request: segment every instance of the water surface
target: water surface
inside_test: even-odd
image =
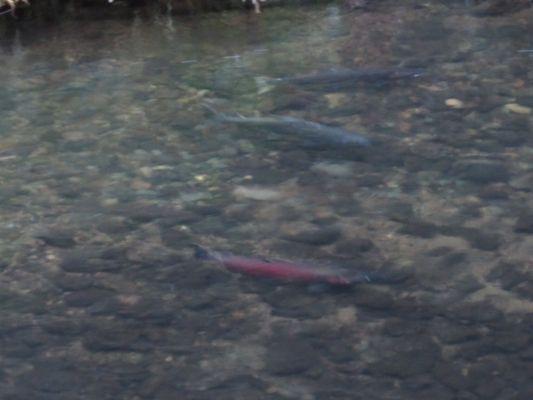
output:
[[[27,27],[2,42],[0,105],[0,391],[2,399],[389,399],[412,398],[459,399],[528,399],[532,397],[533,219],[532,55],[521,50],[532,48],[532,11],[491,18],[475,17],[459,3],[430,1],[416,7],[384,3],[374,11],[348,13],[339,7],[271,8],[259,16],[237,12],[181,18],[139,16],[130,20],[68,22],[36,32]],[[303,286],[245,278],[194,258],[190,243],[247,256],[266,257],[402,275],[409,278],[396,285],[360,285],[352,290],[313,292]],[[340,127],[368,137],[374,145],[366,148],[313,145],[299,136],[219,123],[204,106],[206,102],[216,109],[248,116],[285,115]],[[282,84],[265,91],[262,82],[337,68],[423,68],[423,77],[403,81],[316,88]]]

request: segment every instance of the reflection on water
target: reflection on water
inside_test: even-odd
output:
[[[432,0],[419,7],[393,5],[367,13],[347,13],[334,7],[269,10],[259,17],[236,13],[170,20],[160,17],[122,21],[66,22],[46,33],[22,31],[2,43],[0,105],[0,202],[0,390],[3,399],[253,399],[349,399],[422,398],[455,399],[530,399],[532,394],[533,228],[533,161],[531,69],[531,11],[495,18],[476,18],[463,9]],[[394,284],[361,284],[349,290],[309,291],[305,286],[241,276],[194,258],[191,243],[239,255],[333,266],[352,272],[377,271],[388,276],[408,276]],[[269,126],[226,123],[207,110],[205,104],[229,115],[260,119],[265,116],[290,117],[360,134],[372,141],[370,146],[331,146],[309,142],[285,127],[281,132]],[[354,80],[342,85],[301,85],[296,81],[271,79],[361,68],[421,68],[425,73],[415,79]]]

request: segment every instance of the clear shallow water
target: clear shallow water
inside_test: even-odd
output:
[[[21,31],[14,40],[2,42],[1,136],[0,313],[0,392],[5,399],[137,398],[142,399],[386,399],[409,398],[463,399],[531,399],[533,206],[531,55],[518,51],[531,48],[531,12],[496,18],[476,18],[461,9],[430,2],[422,8],[390,7],[370,13],[346,14],[334,7],[268,10],[259,17],[237,13],[183,19],[156,18],[64,24],[45,33]],[[214,265],[194,260],[190,242],[235,253],[402,274],[410,278],[397,285],[362,285],[347,291],[312,293],[303,286],[261,281],[229,273]],[[294,136],[218,123],[201,104],[207,101],[220,110],[248,115],[286,115],[339,126],[370,138],[375,144],[366,149],[311,146]],[[387,85],[361,84],[346,88],[305,88],[283,84],[261,94],[255,78],[294,76],[340,66],[345,68],[395,66],[425,68],[425,77]]]

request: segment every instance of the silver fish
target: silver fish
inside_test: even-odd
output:
[[[370,145],[371,141],[367,138],[360,135],[360,134],[336,127],[324,125],[319,123],[288,116],[249,117],[237,115],[236,116],[218,113],[216,119],[225,123],[233,123],[238,125],[256,127],[262,129],[267,129],[279,133],[300,135],[305,138],[320,142],[337,145],[354,145],[366,147]]]
[[[425,71],[419,68],[371,68],[355,69],[336,68],[311,74],[290,77],[280,78],[274,78],[256,77],[256,82],[260,94],[267,92],[277,85],[283,85],[285,84],[311,88],[324,89],[347,89],[352,87],[357,84],[382,84],[397,81],[417,78],[423,75]]]
[[[356,81],[371,82],[416,78],[423,74],[423,70],[419,69],[401,68],[368,68],[366,69],[335,69],[319,73],[287,78],[283,78],[281,82],[285,82],[298,85],[331,84],[340,83],[345,81],[358,82]]]

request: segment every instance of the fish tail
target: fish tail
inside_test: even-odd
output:
[[[364,283],[369,283],[374,282],[374,280],[371,274],[364,272],[360,272],[352,276],[347,279],[351,285],[359,284]]]

